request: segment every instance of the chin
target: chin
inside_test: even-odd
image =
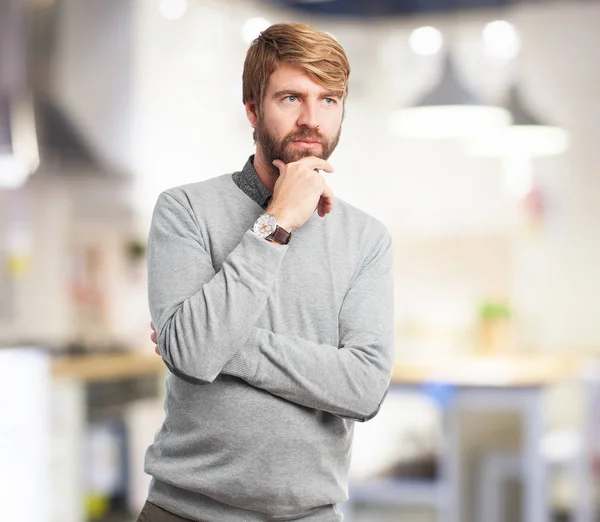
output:
[[[290,162],[298,161],[299,160],[306,157],[314,156],[316,154],[314,154],[310,151],[299,151],[288,156],[291,158]]]

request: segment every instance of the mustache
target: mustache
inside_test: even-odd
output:
[[[316,129],[308,128],[304,128],[299,131],[292,133],[288,134],[281,145],[284,147],[289,143],[293,141],[306,140],[310,140],[319,142],[322,146],[324,143],[324,139],[320,132]]]

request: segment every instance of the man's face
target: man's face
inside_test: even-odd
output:
[[[315,156],[326,160],[332,154],[339,141],[343,116],[343,93],[328,90],[313,81],[301,68],[283,63],[278,66],[269,79],[263,102],[262,117],[258,117],[255,125],[257,146],[262,150],[267,166],[275,159],[280,159],[287,164],[308,156]]]

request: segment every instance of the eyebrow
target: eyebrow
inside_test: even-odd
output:
[[[332,97],[343,98],[343,92],[341,91],[330,91],[323,94],[323,97]]]
[[[274,99],[281,97],[285,95],[290,96],[307,97],[308,93],[306,92],[301,92],[294,89],[283,89],[274,93],[272,96]],[[342,98],[343,94],[341,91],[331,91],[322,93],[321,98],[328,98],[333,97]]]

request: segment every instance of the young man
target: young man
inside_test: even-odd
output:
[[[350,70],[344,50],[332,37],[304,24],[275,24],[265,31],[251,44],[243,68],[243,99],[249,120],[255,131],[256,151],[240,172],[164,191],[156,204],[148,243],[149,301],[159,351],[169,369],[164,422],[147,452],[145,469],[153,478],[140,521],[256,522],[302,520],[306,522],[331,522],[343,519],[335,504],[347,500],[347,481],[354,420],[365,421],[376,414],[388,388],[393,360],[393,303],[391,238],[382,223],[335,197],[319,171],[333,172],[327,160],[339,141]]]

